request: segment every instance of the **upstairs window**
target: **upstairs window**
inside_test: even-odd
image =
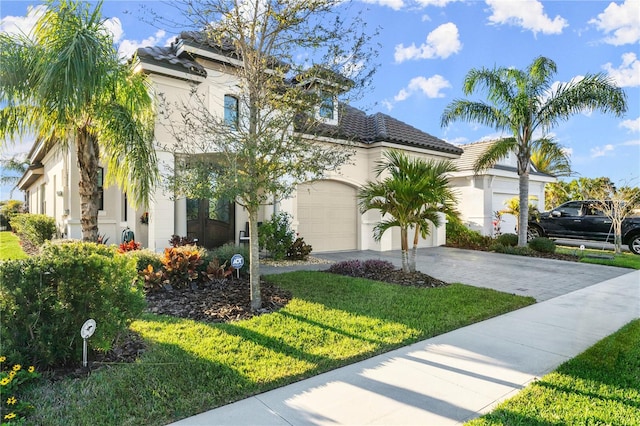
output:
[[[328,92],[321,92],[321,103],[319,109],[319,117],[323,119],[334,120],[334,111],[335,103],[333,94]]]
[[[238,122],[239,118],[238,109],[239,102],[237,97],[230,95],[224,95],[224,117],[225,123],[231,127],[236,128],[238,127]]]

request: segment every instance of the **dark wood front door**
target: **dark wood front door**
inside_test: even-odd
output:
[[[221,246],[226,243],[235,241],[235,211],[234,204],[225,199],[217,199],[203,200],[187,199],[187,235],[197,240],[198,245],[208,248],[213,248]]]

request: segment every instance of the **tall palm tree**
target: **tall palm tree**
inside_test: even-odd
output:
[[[543,138],[533,142],[531,154],[531,162],[537,171],[557,177],[563,177],[570,176],[572,172],[569,158],[563,147],[551,139]]]
[[[137,205],[147,205],[150,193],[158,178],[157,163],[153,142],[153,129],[155,121],[154,104],[145,75],[133,72],[133,65],[120,62],[111,36],[105,28],[100,2],[90,11],[88,3],[69,0],[48,0],[46,13],[41,17],[30,36],[0,34],[0,101],[4,106],[0,111],[0,139],[9,140],[19,135],[34,134],[51,148],[75,146],[80,173],[79,190],[81,202],[81,221],[83,240],[96,241],[98,233],[98,171],[100,160],[106,167],[105,184],[116,183],[129,195],[128,199]]]
[[[463,90],[465,95],[470,95],[478,89],[486,89],[488,103],[463,99],[456,99],[446,107],[440,120],[443,127],[456,120],[476,122],[511,134],[492,145],[478,158],[474,168],[478,171],[489,167],[512,151],[516,155],[519,180],[520,214],[518,220],[518,244],[523,247],[527,243],[527,233],[529,176],[532,151],[534,147],[533,136],[536,132],[547,134],[559,121],[568,119],[573,115],[584,111],[597,109],[603,112],[622,116],[627,108],[626,93],[603,74],[589,74],[581,79],[575,79],[568,83],[559,84],[556,88],[552,87],[553,77],[557,71],[555,62],[545,57],[538,57],[524,70],[503,67],[491,69],[471,69],[464,79]]]
[[[419,236],[426,238],[429,232],[429,222],[433,223],[436,227],[440,225],[440,212],[454,215],[455,196],[448,184],[447,174],[456,170],[450,161],[436,161],[411,158],[399,151],[386,151],[384,155],[385,161],[378,161],[375,170],[377,178],[386,173],[385,179],[365,184],[357,193],[362,214],[371,209],[379,210],[382,214],[382,219],[374,228],[374,237],[377,242],[387,230],[396,227],[400,227],[401,235],[402,267],[404,272],[414,272]],[[413,249],[409,260],[409,227],[414,227]]]

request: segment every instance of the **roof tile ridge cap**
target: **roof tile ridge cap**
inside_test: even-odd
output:
[[[378,112],[371,116],[370,117],[372,118],[374,127],[374,133],[375,137],[379,137],[388,138],[389,136],[386,120],[386,116],[384,113]]]

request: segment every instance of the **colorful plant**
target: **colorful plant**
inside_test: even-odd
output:
[[[204,274],[209,281],[214,281],[223,280],[227,278],[233,274],[234,269],[232,267],[228,267],[225,261],[221,266],[217,258],[215,258],[208,263],[206,270]]]
[[[172,286],[176,288],[185,288],[193,282],[198,280],[199,276],[198,268],[203,262],[201,250],[194,246],[179,246],[165,249],[162,261],[164,273],[164,283]]]
[[[0,356],[0,412],[2,425],[23,424],[28,413],[35,407],[27,401],[22,400],[18,391],[19,387],[26,382],[39,378],[40,374],[36,371],[33,365],[24,370],[20,364],[15,364],[9,369],[5,356]]]
[[[128,242],[124,242],[119,245],[118,250],[119,253],[123,253],[131,251],[140,250],[141,248],[141,243],[132,240]]]
[[[312,250],[312,246],[304,242],[302,237],[298,237],[289,247],[286,254],[286,258],[292,260],[303,260],[307,259]]]
[[[174,233],[169,241],[169,244],[173,247],[180,247],[185,246],[196,245],[196,240],[195,240],[191,237],[187,236],[183,236],[175,235]]]

